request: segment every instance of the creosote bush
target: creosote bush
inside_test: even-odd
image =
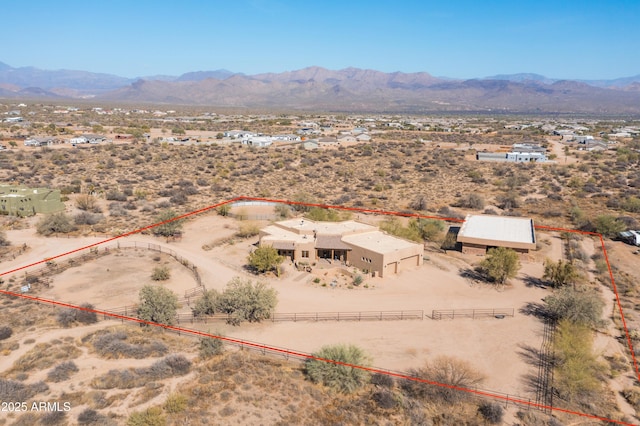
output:
[[[42,235],[47,236],[57,233],[67,233],[75,231],[75,226],[71,222],[68,216],[64,213],[58,213],[54,214],[48,215],[41,219],[37,226],[37,232]]]

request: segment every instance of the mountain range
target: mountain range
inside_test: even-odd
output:
[[[0,98],[20,99],[67,99],[90,98],[98,101],[135,102],[253,108],[265,108],[359,112],[410,112],[414,113],[444,111],[458,112],[571,113],[617,115],[622,114],[640,115],[640,75],[610,80],[558,80],[535,74],[497,75],[478,79],[460,80],[433,76],[425,72],[411,73],[386,73],[373,70],[350,68],[335,71],[316,66],[288,72],[247,75],[224,70],[190,72],[179,76],[152,76],[130,79],[114,75],[72,70],[47,71],[31,67],[14,68],[0,61]]]

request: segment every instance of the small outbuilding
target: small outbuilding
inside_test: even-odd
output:
[[[463,223],[457,236],[457,242],[461,243],[463,253],[478,254],[485,254],[488,249],[496,247],[504,247],[512,249],[522,254],[527,254],[531,250],[536,249],[536,241],[534,224],[531,218],[488,215],[468,215]]]

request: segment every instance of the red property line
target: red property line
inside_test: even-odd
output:
[[[60,306],[64,306],[76,309],[91,311],[124,320],[147,324],[187,333],[200,335],[264,349],[276,352],[280,352],[309,359],[315,359],[378,373],[453,389],[506,401],[511,401],[534,407],[558,411],[579,416],[620,424],[627,425],[628,423],[559,408],[546,406],[490,393],[419,379],[397,373],[392,373],[360,366],[346,364],[331,360],[316,358],[310,355],[228,338],[162,324],[146,322],[137,318],[88,309],[66,303],[0,290],[1,293]],[[150,225],[89,245],[8,271],[0,273],[0,277],[84,250],[97,246],[178,220],[197,215],[236,201],[256,201],[350,211],[382,215],[431,219],[457,223],[464,222],[464,219],[422,215],[415,213],[409,213],[311,203],[256,197],[240,196],[178,216],[174,218]],[[539,225],[535,225],[536,229],[584,234],[599,237],[606,262],[619,311],[632,358],[637,378],[640,382],[640,372],[618,293],[602,235],[598,233]]]
[[[383,374],[397,378],[464,392],[470,394],[537,408],[556,411],[601,421],[628,426],[633,426],[633,424],[594,415],[536,403],[521,399],[479,390],[472,389],[428,380],[395,372],[388,371],[373,367],[367,367],[315,356],[307,353],[275,347],[267,345],[224,336],[220,336],[196,330],[148,321],[142,319],[84,307],[63,302],[12,292],[5,290],[0,290],[0,294],[26,299],[40,303],[84,311],[144,325],[157,327],[191,335],[216,339],[226,342],[282,354],[306,360],[314,360],[348,367],[369,372],[373,374]]]

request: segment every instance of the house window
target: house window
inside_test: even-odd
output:
[[[304,249],[301,253],[302,258],[309,258],[309,251],[304,251]]]

